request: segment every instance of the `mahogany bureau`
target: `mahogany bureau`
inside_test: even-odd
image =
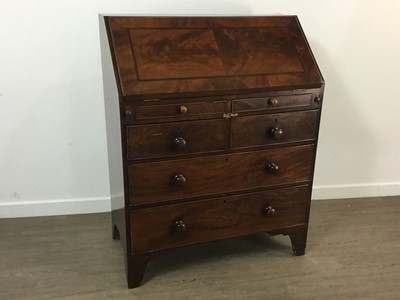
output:
[[[100,25],[112,211],[112,226],[113,238],[122,240],[129,288],[140,286],[147,262],[154,257],[178,247],[215,240],[262,232],[289,235],[295,255],[303,255],[305,251],[314,166],[324,82],[296,16],[252,17],[164,17],[100,16]]]

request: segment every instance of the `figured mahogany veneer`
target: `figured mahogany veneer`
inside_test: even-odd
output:
[[[205,121],[194,121],[141,125],[127,126],[127,158],[130,160],[145,158],[150,158],[170,156],[180,156],[187,154],[210,152],[220,152],[227,149],[229,141],[229,122],[226,120],[209,120]]]
[[[198,102],[190,103],[186,103],[183,106],[181,101],[173,104],[145,105],[147,106],[142,105],[138,107],[137,112],[137,120],[147,120],[151,119],[164,118],[184,120],[198,118],[206,118],[219,117],[227,111],[227,101]]]
[[[138,251],[150,251],[159,250],[213,240],[263,231],[267,231],[295,225],[303,225],[306,221],[306,214],[308,206],[308,190],[307,186],[292,188],[280,189],[248,194],[181,203],[141,209],[131,211],[132,229],[132,248]],[[185,226],[184,230],[176,228],[178,220]],[[274,209],[274,213],[268,212]],[[142,229],[147,228],[147,232]],[[150,236],[148,232],[153,232]]]
[[[118,70],[120,89],[124,97],[140,99],[147,96],[154,97],[178,93],[182,94],[205,92],[209,94],[220,94],[221,90],[235,93],[239,90],[255,90],[264,91],[268,88],[307,87],[321,87],[321,76],[315,63],[296,17],[276,16],[278,17],[192,17],[188,18],[164,17],[109,17],[107,21],[113,45],[113,54]]]
[[[100,16],[100,23],[112,214],[112,231],[114,239],[120,239],[123,246],[129,288],[140,286],[148,260],[178,247],[255,233],[284,234],[290,237],[294,254],[301,255],[305,253],[315,157],[324,86],[324,82],[296,16],[250,17],[168,17]]]
[[[280,144],[287,143],[313,141],[316,139],[317,125],[317,121],[319,116],[319,112],[315,110],[309,111],[291,112],[272,114],[239,117],[232,119],[232,139],[231,144],[232,148],[246,148]]]
[[[312,94],[299,94],[301,95],[279,96],[274,96],[255,98],[242,99],[233,101],[233,106],[232,110],[235,112],[246,112],[266,110],[288,108],[297,108],[306,107],[312,105]]]
[[[314,145],[291,147],[278,149],[223,155],[208,156],[177,160],[134,164],[129,165],[128,170],[131,204],[137,204],[170,201],[176,199],[190,198],[225,193],[229,193],[263,188],[278,185],[308,182],[311,178],[311,169],[314,153]],[[187,181],[182,185],[178,185],[173,182],[176,175],[183,175]],[[268,166],[273,163],[279,167],[278,172],[271,172]]]

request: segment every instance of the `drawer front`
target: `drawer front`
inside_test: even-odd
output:
[[[152,105],[138,106],[136,112],[136,116],[138,120],[152,119],[161,118],[173,118],[181,120],[196,118],[202,118],[221,117],[226,112],[227,108],[227,101],[213,101],[211,102],[202,102],[182,103],[182,102],[174,104],[158,105]]]
[[[314,145],[301,146],[233,154],[168,161],[148,163],[131,164],[128,168],[129,177],[130,197],[132,205],[159,202],[217,194],[241,191],[289,183],[305,182],[310,180],[314,156]]]
[[[228,147],[229,123],[227,120],[212,120],[208,121],[194,121],[174,123],[169,123],[146,125],[127,126],[127,155],[129,160],[148,158],[153,158],[167,156],[173,156],[185,154],[208,152],[224,151]]]
[[[306,217],[309,204],[309,191],[307,186],[289,188],[235,196],[218,198],[208,200],[182,203],[135,210],[131,211],[132,248],[137,251],[159,250],[201,242],[236,236],[304,224],[306,221]]]
[[[263,110],[271,110],[276,109],[291,108],[311,106],[312,102],[313,94],[303,94],[299,95],[277,96],[243,99],[233,100],[233,112],[247,112]]]
[[[318,111],[314,110],[312,111],[292,112],[284,113],[261,115],[254,116],[238,117],[232,119],[232,137],[231,144],[232,148],[244,148],[279,144],[293,142],[307,141],[316,139],[318,119]]]

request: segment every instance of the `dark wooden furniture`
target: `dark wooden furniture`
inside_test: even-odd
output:
[[[324,82],[296,16],[252,17],[118,17],[100,16],[100,23],[112,209],[113,237],[121,239],[125,253],[128,287],[136,287],[140,284],[147,262],[155,256],[177,247],[260,232],[289,235],[295,255],[301,255],[305,252],[313,174]]]

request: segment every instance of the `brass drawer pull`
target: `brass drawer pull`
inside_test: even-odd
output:
[[[179,107],[179,112],[182,114],[186,114],[188,112],[188,108],[185,106],[183,105]]]
[[[276,106],[280,103],[279,102],[278,98],[272,98],[268,99],[268,104],[271,106]]]

